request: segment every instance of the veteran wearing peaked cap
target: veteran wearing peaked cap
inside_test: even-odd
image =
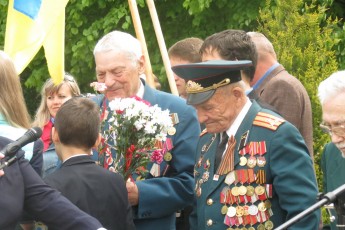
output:
[[[311,158],[302,137],[296,128],[277,114],[261,107],[254,101],[247,99],[241,77],[241,71],[250,66],[251,61],[229,61],[217,60],[206,62],[173,66],[173,71],[181,77],[187,80],[187,103],[193,105],[197,110],[199,122],[205,124],[206,128],[201,134],[197,149],[194,171],[195,181],[195,196],[194,209],[190,219],[191,229],[251,229],[274,229],[317,202],[317,186]],[[301,229],[317,230],[320,218],[320,212],[316,211],[289,228],[294,230]]]
[[[236,61],[214,60],[211,61],[198,63],[179,65],[172,67],[173,71],[187,81],[187,91],[188,95],[187,99],[187,103],[192,105],[199,104],[209,99],[214,93],[216,89],[220,87],[228,84],[237,82],[241,81],[241,70],[252,66],[252,61]]]

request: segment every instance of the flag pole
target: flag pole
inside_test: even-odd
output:
[[[149,9],[155,32],[159,46],[161,53],[166,72],[168,80],[170,87],[171,93],[178,96],[179,95],[177,89],[170,63],[166,47],[161,28],[156,10],[153,0],[146,0]]]
[[[152,73],[152,69],[150,60],[148,52],[144,34],[140,18],[136,0],[128,0],[129,5],[135,30],[136,34],[136,36],[140,42],[142,47],[143,54],[145,58],[145,70],[146,80],[147,84],[155,89],[155,85]]]

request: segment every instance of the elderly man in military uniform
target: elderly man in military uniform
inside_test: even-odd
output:
[[[320,83],[318,90],[318,94],[322,108],[323,115],[322,116],[323,121],[321,125],[322,130],[329,134],[331,138],[331,142],[325,145],[322,155],[321,164],[321,168],[323,172],[323,192],[326,193],[331,192],[344,184],[345,184],[345,105],[345,70],[334,73],[329,77]],[[343,224],[345,220],[345,216],[341,207],[342,202],[337,202],[335,207],[339,206],[338,210],[331,209],[332,216],[336,217],[330,225],[330,229],[334,230],[343,228],[335,225],[339,224]]]
[[[190,219],[191,229],[249,229],[271,230],[277,227],[317,202],[318,189],[311,159],[304,141],[301,135],[295,127],[274,112],[262,108],[254,101],[249,100],[246,95],[241,77],[241,71],[252,65],[251,61],[234,61],[215,60],[199,63],[174,66],[173,71],[178,75],[187,80],[187,103],[192,105],[196,108],[200,123],[205,123],[206,129],[201,133],[197,151],[196,163],[194,168],[195,182],[195,207]],[[320,218],[320,211],[315,211],[293,225],[288,229],[318,229]]]

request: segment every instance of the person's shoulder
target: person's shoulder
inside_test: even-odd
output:
[[[306,93],[306,89],[298,78],[292,75],[288,72],[286,70],[279,73],[270,80],[270,83],[271,87],[275,87],[282,88],[287,89],[285,90],[299,91],[303,93]]]
[[[95,94],[90,94],[86,96],[88,98],[93,101],[99,106],[101,106],[104,98],[104,95],[103,94],[93,95]]]
[[[124,187],[125,186],[125,182],[123,176],[116,172],[113,172],[106,169],[97,165],[95,165],[98,169],[97,168],[99,179],[101,180],[111,182],[109,183],[115,186],[119,186],[121,183]]]
[[[336,152],[340,152],[340,151],[333,142],[330,142],[326,144],[325,145],[323,149],[323,154],[334,154]]]
[[[14,141],[6,137],[2,136],[0,136],[0,148],[3,148],[8,144],[12,142]]]
[[[160,97],[175,101],[177,103],[183,103],[181,104],[187,105],[185,100],[178,96],[174,95],[170,93],[164,92],[165,91],[154,90],[156,94]]]
[[[15,141],[13,141],[13,140],[3,136],[0,136],[0,150],[4,149],[5,147]],[[25,154],[25,152],[24,151],[20,149],[20,150],[17,151],[16,156],[19,160],[19,158],[23,158]]]
[[[172,112],[178,112],[178,113],[183,111],[194,110],[194,108],[186,103],[186,100],[182,98],[172,94],[166,92],[155,90],[154,90],[156,97],[158,106],[159,106],[163,109],[169,109],[171,113]]]
[[[285,119],[278,114],[268,109],[262,108],[256,115],[253,121],[253,125],[259,127],[273,131],[275,131],[281,126],[286,123],[288,123]]]

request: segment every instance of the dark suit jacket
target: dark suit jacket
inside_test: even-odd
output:
[[[307,145],[310,154],[313,158],[313,135],[312,116],[311,103],[307,91],[298,79],[288,73],[282,65],[280,65],[272,71],[255,90],[256,94],[258,95],[259,99],[273,106],[281,116],[294,125],[301,133]]]
[[[321,168],[323,172],[323,193],[331,192],[339,187],[345,183],[345,158],[342,157],[342,154],[338,148],[332,143],[328,143],[324,148],[322,155],[321,164]],[[337,229],[336,225],[337,219],[330,225],[332,230],[336,230]],[[337,218],[335,210],[331,209],[332,214]]]
[[[99,220],[103,226],[109,230],[125,230],[134,229],[130,205],[129,205],[127,192],[123,178],[119,175],[104,169],[95,164],[89,155],[83,155],[70,158],[62,164],[61,168],[49,175],[44,179],[47,184],[61,192],[65,197],[82,210]]]
[[[236,143],[234,150],[234,161],[235,171],[240,169],[247,170],[250,168],[246,165],[243,166],[239,165],[241,155],[240,154],[238,148],[241,142],[241,136],[247,131],[249,131],[247,146],[251,142],[259,142],[264,141],[266,144],[266,153],[263,155],[267,161],[264,167],[255,166],[254,171],[258,176],[258,170],[264,170],[266,180],[263,182],[254,181],[251,185],[255,188],[259,185],[272,184],[272,198],[269,198],[273,214],[269,219],[274,223],[274,229],[285,222],[292,217],[298,214],[317,202],[317,185],[312,161],[308,154],[304,141],[297,129],[288,122],[284,122],[275,130],[253,124],[258,112],[262,112],[273,115],[275,117],[280,117],[269,110],[261,108],[254,100],[253,103],[238,129],[235,135]],[[191,215],[190,221],[191,229],[196,230],[210,229],[219,230],[227,229],[228,226],[224,224],[225,215],[221,213],[222,207],[225,205],[221,203],[220,193],[226,188],[240,187],[241,182],[234,182],[229,185],[224,182],[227,175],[221,175],[218,180],[213,180],[214,172],[215,153],[219,142],[219,134],[212,142],[214,134],[207,133],[201,137],[198,145],[195,169],[195,182],[200,185],[200,196],[196,198],[194,211]],[[313,230],[318,229],[320,217],[320,212],[316,211],[289,228],[292,230]],[[237,202],[241,200],[238,195],[234,200],[237,200],[232,205],[228,204],[228,207],[244,206],[245,201]],[[274,127],[275,121],[268,119],[267,122]],[[252,204],[256,206],[261,202],[259,199]],[[248,182],[244,182],[244,186],[248,186]],[[250,202],[245,203],[250,206]],[[257,228],[257,223],[253,227]],[[248,158],[249,154],[244,155]],[[240,224],[239,228],[244,227]],[[212,225],[208,227],[207,224]]]
[[[172,113],[177,113],[179,122],[175,126],[176,132],[173,136],[167,135],[172,140],[173,148],[171,151],[172,159],[169,161],[163,161],[160,165],[160,177],[154,177],[149,173],[145,179],[140,181],[135,181],[139,191],[139,205],[134,208],[134,221],[137,229],[144,230],[161,229],[159,230],[175,229],[176,211],[180,210],[187,206],[192,204],[193,196],[193,184],[194,180],[193,175],[193,168],[196,148],[200,132],[200,125],[197,119],[196,112],[194,108],[186,104],[185,100],[173,95],[160,91],[155,90],[151,88],[144,82],[145,88],[143,99],[150,102],[153,105],[157,105],[163,110],[167,109]],[[102,106],[103,97],[95,100],[98,105]],[[147,168],[150,171],[152,164],[148,164]],[[138,177],[134,173],[133,178]]]
[[[23,209],[32,215],[36,219],[41,221],[47,224],[50,230],[58,229],[59,230],[66,230],[85,229],[94,230],[100,228],[101,224],[95,219],[80,210],[58,192],[46,185],[24,157],[24,152],[21,151],[17,153],[18,160],[8,167],[4,168],[5,175],[0,178],[0,230],[13,230],[16,224],[19,220],[22,214]],[[12,141],[6,138],[0,137],[0,149]]]

